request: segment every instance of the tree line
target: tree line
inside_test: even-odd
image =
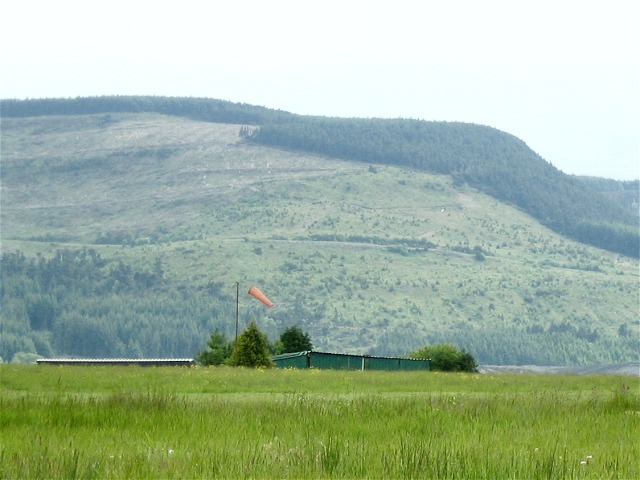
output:
[[[217,336],[209,349],[222,348],[223,359],[230,358],[235,314],[235,296],[221,283],[214,280],[200,287],[189,286],[165,276],[161,258],[143,268],[136,268],[122,262],[102,258],[95,250],[60,250],[51,257],[27,257],[22,252],[4,253],[0,258],[0,356],[4,361],[33,360],[38,356],[99,357],[193,357],[206,348],[213,332]],[[473,353],[480,363],[562,365],[593,363],[617,363],[637,358],[637,322],[620,324],[616,337],[581,323],[541,325],[528,330],[514,326],[502,330],[447,329],[437,333],[424,333],[412,322],[373,328],[370,321],[361,323],[361,334],[370,335],[378,346],[368,349],[371,355],[405,355],[424,346],[452,342]],[[272,318],[261,317],[262,307],[246,308],[243,317],[258,318],[261,325],[267,326],[274,343],[269,343],[269,353],[282,353],[291,347],[299,351],[308,349],[306,345],[288,346],[292,342],[276,336],[290,325],[312,326],[320,341],[335,334],[330,322],[356,322],[333,314],[325,302],[313,301],[298,294]],[[363,284],[371,279],[361,278]]]
[[[3,117],[26,117],[52,115],[81,115],[119,113],[156,113],[190,118],[196,120],[225,123],[238,124],[259,125],[266,122],[278,121],[292,115],[286,112],[248,104],[205,98],[178,97],[135,96],[101,96],[97,97],[53,98],[21,100],[13,99],[0,99],[0,108]]]
[[[306,351],[311,351],[313,346],[308,332],[303,332],[299,326],[295,325],[287,328],[276,342],[270,343],[266,335],[260,331],[256,322],[252,320],[246,330],[234,341],[228,339],[225,334],[217,330],[213,332],[207,343],[207,348],[197,354],[196,359],[201,365],[223,365],[253,367],[263,367],[268,368],[274,366],[271,356],[286,353]]]
[[[51,259],[41,256],[28,258],[21,252],[3,254],[0,260],[0,299],[3,307],[1,313],[0,358],[10,362],[16,354],[82,357],[191,357],[204,343],[208,333],[216,327],[230,329],[231,325],[233,298],[220,292],[220,286],[214,282],[203,288],[187,288],[164,277],[162,262],[158,260],[146,269],[136,269],[120,261],[107,261],[92,249],[57,251]]]

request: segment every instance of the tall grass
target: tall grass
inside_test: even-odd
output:
[[[454,478],[640,478],[640,447],[636,439],[640,424],[639,379],[615,377],[495,376],[439,375],[431,373],[268,371],[220,369],[60,368],[2,367],[0,478]],[[122,383],[114,389],[106,377],[120,378]],[[42,386],[43,372],[51,378],[48,386]],[[394,375],[399,389],[392,390]],[[236,388],[228,387],[231,376]]]

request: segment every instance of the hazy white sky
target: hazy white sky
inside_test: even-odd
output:
[[[348,117],[379,117],[472,122],[492,126],[521,138],[541,156],[566,173],[621,179],[640,178],[639,8],[633,0],[577,1],[425,0],[421,1],[295,0],[123,1],[17,0],[0,5],[0,98],[70,97],[104,95],[146,95],[207,97],[266,106],[296,113]]]

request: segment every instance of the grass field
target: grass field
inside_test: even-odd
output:
[[[640,379],[636,377],[539,375],[479,375],[418,372],[358,372],[302,370],[255,370],[218,368],[69,367],[1,365],[0,423],[2,434],[0,454],[0,478],[482,478],[640,478]]]

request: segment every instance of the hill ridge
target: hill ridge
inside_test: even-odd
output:
[[[434,173],[451,175],[456,182],[466,183],[530,214],[544,225],[577,241],[636,258],[640,257],[640,233],[638,229],[638,219],[598,192],[588,184],[561,172],[530,149],[523,140],[489,126],[456,122],[433,122],[405,119],[350,119],[296,115],[283,111],[213,99],[170,97],[115,96],[68,99],[2,100],[0,104],[2,115],[12,117],[130,112],[154,112],[202,120],[255,125],[259,128],[241,129],[242,138],[259,144],[371,163],[399,165]]]

